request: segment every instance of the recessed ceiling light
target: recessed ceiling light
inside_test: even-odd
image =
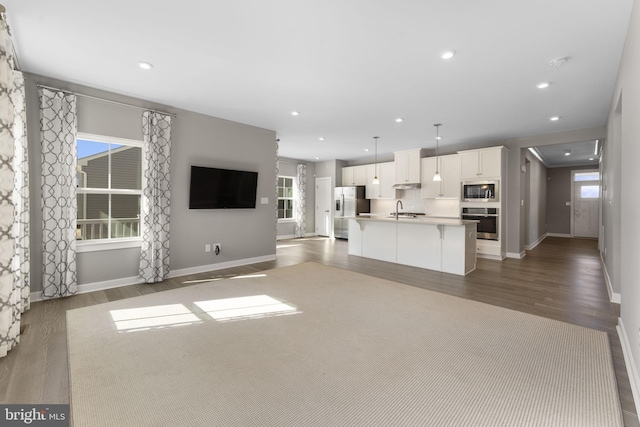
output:
[[[293,111],[292,110],[291,115],[296,116],[300,115],[299,114],[299,112],[297,111]]]
[[[319,137],[320,142],[321,141],[324,141],[326,139],[323,137]]]
[[[369,152],[371,150],[369,148],[365,148],[364,150],[365,152]]]
[[[454,51],[445,51],[441,56],[442,59],[451,59],[454,55],[455,57],[456,52]]]
[[[567,156],[571,155],[571,150],[565,150],[564,155]]]
[[[542,82],[538,84],[535,86],[539,89],[544,89],[549,87],[550,85],[550,83],[548,82]]]
[[[315,160],[319,160],[320,158],[319,157],[315,157]]]
[[[398,123],[399,123],[403,122],[403,118],[397,118],[394,120]]]
[[[138,64],[139,67],[145,70],[149,70],[153,68],[153,66],[151,63],[144,61],[139,61]]]
[[[590,156],[589,161],[593,161],[594,159],[595,158],[591,157]]]
[[[549,120],[553,121],[557,121],[561,118],[558,116],[554,116],[549,118],[551,119]]]

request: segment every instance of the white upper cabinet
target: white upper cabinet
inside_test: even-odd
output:
[[[422,175],[421,194],[422,198],[454,198],[459,199],[461,190],[460,187],[461,165],[460,154],[442,156],[425,158],[421,159],[421,169]],[[436,170],[436,162],[438,165],[438,170],[441,177],[441,181],[433,181],[433,176]]]
[[[395,199],[395,190],[393,186],[395,182],[395,162],[386,162],[384,163],[377,163],[377,169],[375,164],[366,165],[366,199]],[[373,178],[377,175],[380,184],[372,184]]]
[[[358,166],[351,166],[342,168],[342,186],[366,185],[366,165],[362,165]]]
[[[485,149],[464,151],[460,151],[461,161],[461,180],[478,179],[486,179],[493,178],[500,179],[502,174],[502,159],[503,147],[494,147]]]
[[[414,149],[394,153],[396,173],[396,184],[419,183],[421,182],[421,157],[422,149]]]

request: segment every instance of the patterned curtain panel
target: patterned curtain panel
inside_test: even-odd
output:
[[[15,183],[13,195],[14,207],[14,229],[13,234],[15,251],[13,268],[14,272],[14,284],[20,295],[20,309],[22,313],[30,308],[30,244],[29,240],[30,232],[29,179],[25,93],[24,79],[22,72],[14,71],[14,80],[12,96],[12,101],[14,108],[14,120],[13,129],[15,149],[14,160]]]
[[[0,20],[0,356],[5,356],[19,341],[20,317],[20,294],[14,284],[14,277],[12,269],[12,264],[14,257],[14,243],[12,231],[14,219],[14,210],[12,198],[14,189],[14,172],[13,168],[14,146],[13,126],[14,118],[14,109],[12,104],[13,80],[13,47],[6,23]]]
[[[278,190],[279,182],[279,139],[276,139],[275,144],[275,188],[274,186],[275,194],[275,221],[276,237],[278,233],[277,227],[278,225],[278,202],[279,194]]]
[[[296,180],[297,196],[295,202],[295,216],[296,220],[295,231],[295,237],[305,237],[306,233],[306,180],[307,170],[306,164],[299,163],[301,164],[297,164],[297,173]]]
[[[43,252],[43,297],[49,298],[69,296],[77,293],[76,242],[77,203],[76,194],[76,175],[77,161],[76,138],[77,131],[76,98],[75,94],[41,88],[40,93],[41,112],[42,178]]]
[[[144,200],[142,208],[142,233],[143,241],[141,252],[139,275],[147,283],[159,282],[167,278],[170,270],[169,262],[170,214],[170,179],[171,117],[156,112],[146,111],[143,114],[144,153],[146,164],[144,172],[145,181],[144,188]]]

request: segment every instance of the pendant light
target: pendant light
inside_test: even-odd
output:
[[[378,136],[374,136],[376,137],[373,137],[375,141],[375,170],[374,177],[372,183],[372,184],[377,185],[379,184],[379,180],[377,174],[377,148]]]
[[[439,123],[434,125],[436,128],[436,169],[435,173],[433,177],[433,181],[440,181],[442,180],[440,175],[438,166],[439,162],[438,154],[439,138],[440,140],[439,133],[439,127],[442,125]]]

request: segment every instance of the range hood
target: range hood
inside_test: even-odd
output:
[[[393,188],[396,189],[417,189],[421,188],[421,184],[419,183],[403,183],[401,184],[397,184],[393,185]]]

